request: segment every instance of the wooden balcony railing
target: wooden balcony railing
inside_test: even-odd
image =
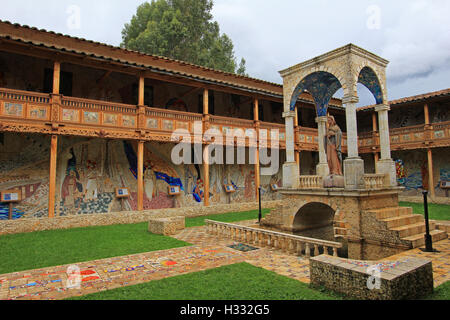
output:
[[[390,130],[390,136],[391,148],[393,151],[398,150],[408,150],[424,148],[450,146],[450,121],[445,121],[447,122],[435,123],[428,125],[418,125],[400,128],[395,128]],[[379,137],[378,133],[370,132],[359,134],[358,138],[359,142],[359,147],[360,153],[380,152]]]
[[[230,130],[237,129],[247,130],[260,128],[268,131],[267,140],[260,134],[260,142],[266,142],[270,148],[270,141],[276,137],[275,129],[279,132],[279,148],[285,148],[286,133],[284,124],[280,124],[210,115],[205,117],[201,114],[153,108],[145,108],[132,105],[33,92],[0,88],[0,118],[6,123],[0,123],[3,131],[34,132],[49,133],[49,123],[53,130],[63,127],[60,134],[75,135],[96,136],[126,139],[144,139],[162,141],[170,141],[172,132],[177,129],[186,129],[193,134],[195,122],[207,123],[209,128],[214,128],[226,135]],[[392,150],[426,148],[433,147],[450,146],[450,121],[395,129],[390,130]],[[296,148],[300,151],[318,151],[318,130],[313,128],[297,127],[295,133]],[[378,133],[369,132],[359,134],[359,149],[360,153],[380,152]],[[346,135],[344,132],[342,144],[343,153],[347,152]],[[9,128],[4,126],[9,122]]]

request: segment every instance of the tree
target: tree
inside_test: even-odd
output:
[[[213,6],[213,0],[152,0],[151,3],[146,2],[139,6],[136,13],[132,18],[130,23],[125,24],[122,34],[122,42],[121,47],[154,55],[158,55],[188,62],[210,68],[245,75],[245,59],[241,59],[239,66],[234,55],[234,47],[230,38],[225,34],[221,34],[219,25],[216,21],[212,21],[213,17],[211,13]]]

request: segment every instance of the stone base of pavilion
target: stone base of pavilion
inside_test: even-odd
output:
[[[313,188],[311,189],[280,189],[283,199],[282,203],[261,221],[261,226],[273,230],[303,235],[306,231],[308,237],[319,238],[325,240],[342,242],[347,251],[344,255],[338,255],[359,260],[379,260],[422,245],[424,240],[425,224],[422,216],[413,214],[412,208],[399,207],[399,194],[402,188],[393,188],[366,190],[349,190],[341,188]],[[435,229],[436,225],[431,225],[433,241],[437,241],[447,238],[447,232]],[[321,238],[321,236],[328,236],[331,232],[331,238]]]

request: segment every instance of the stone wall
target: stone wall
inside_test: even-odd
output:
[[[239,203],[214,205],[209,207],[202,206],[196,207],[187,207],[182,210],[175,208],[142,211],[142,212],[129,211],[100,214],[92,214],[56,217],[52,219],[46,218],[24,219],[0,221],[0,235],[11,234],[34,232],[38,231],[64,229],[94,226],[101,226],[121,224],[132,224],[146,222],[153,218],[178,217],[176,216],[192,217],[226,213],[231,212],[242,212],[246,211],[257,210],[259,206],[257,202]],[[280,201],[268,201],[262,203],[262,207],[270,209],[280,204]]]
[[[416,259],[410,259],[402,261],[386,262],[376,262],[351,260],[322,255],[310,259],[310,274],[312,286],[322,286],[328,289],[347,296],[358,299],[371,300],[392,300],[415,299],[430,295],[433,291],[433,280],[432,265],[431,261]],[[379,271],[378,275],[374,274],[369,268],[373,266],[378,266]],[[379,282],[375,279],[371,276],[378,276]]]

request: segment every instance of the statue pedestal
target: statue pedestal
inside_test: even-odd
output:
[[[357,158],[351,158],[344,160],[344,166],[345,188],[348,189],[354,190],[361,189],[365,189],[364,178],[364,161],[359,157]]]
[[[300,174],[299,165],[295,162],[291,163],[285,163],[283,166],[283,187],[285,188],[298,189],[300,186]]]
[[[325,177],[323,181],[324,181],[324,188],[344,188],[345,186],[345,181],[344,176],[338,175],[330,175],[326,177]]]
[[[381,174],[385,174],[388,176],[387,181],[388,187],[396,187],[398,183],[397,182],[396,170],[395,163],[392,159],[382,159],[376,162],[376,173]]]
[[[325,177],[329,175],[330,174],[330,170],[328,164],[329,163],[319,163],[316,167],[316,175],[323,177]]]

